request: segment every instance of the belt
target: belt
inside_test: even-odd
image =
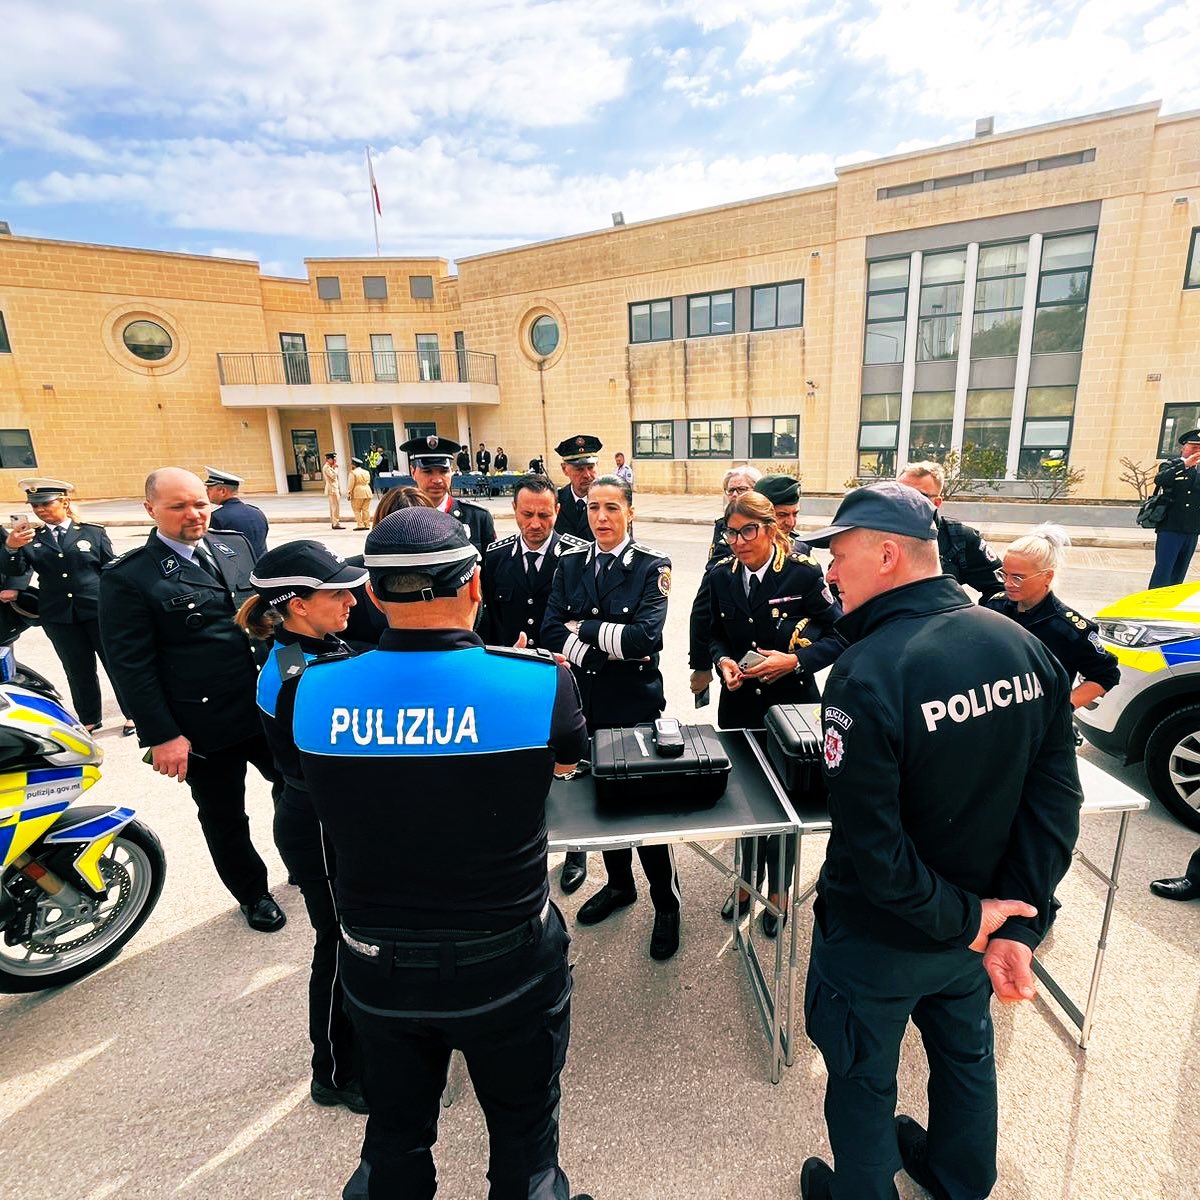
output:
[[[421,931],[401,931],[410,935],[412,940],[381,938],[373,934],[357,936],[342,926],[341,933],[344,944],[359,957],[395,967],[420,968],[450,968],[484,962],[501,957],[527,944],[538,927],[546,927],[551,905],[548,899],[538,916],[500,933],[476,936],[470,931],[435,930]]]

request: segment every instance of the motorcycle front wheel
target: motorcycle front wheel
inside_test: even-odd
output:
[[[38,897],[36,924],[31,937],[13,946],[0,938],[0,993],[25,993],[61,986],[78,980],[112,960],[143,925],[159,899],[165,877],[165,856],[156,834],[136,819],[123,827],[98,864],[107,885],[107,894],[90,912],[73,911],[48,894]]]

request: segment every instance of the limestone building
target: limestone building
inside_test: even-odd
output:
[[[1123,454],[1148,464],[1200,416],[1200,113],[1163,116],[1149,104],[1012,132],[981,131],[970,141],[844,167],[825,185],[459,260],[455,276],[444,259],[306,259],[307,279],[273,278],[240,261],[0,235],[0,490],[14,500],[17,478],[33,470],[74,479],[85,496],[135,495],[152,465],[217,463],[246,477],[250,492],[318,486],[320,455],[382,445],[395,463],[398,443],[425,432],[503,448],[520,467],[570,433],[589,432],[631,457],[640,490],[713,491],[730,462],[750,459],[763,469],[801,474],[806,492],[840,492],[848,477],[887,475],[907,459],[981,446],[1008,490],[1021,491],[1021,477],[1063,460],[1086,472],[1081,497],[1132,499],[1118,477]]]

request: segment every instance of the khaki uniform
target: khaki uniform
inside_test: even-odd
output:
[[[355,467],[351,472],[349,477],[348,494],[354,513],[357,529],[366,529],[370,527],[369,513],[372,493],[370,472],[363,467]]]
[[[322,473],[324,480],[324,494],[328,497],[331,526],[336,526],[341,524],[340,503],[340,484],[337,467],[327,461],[322,468]]]

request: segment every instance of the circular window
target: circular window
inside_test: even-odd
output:
[[[535,320],[530,330],[530,341],[537,354],[543,357],[547,357],[552,354],[559,344],[559,328],[555,319],[548,315],[542,315]]]
[[[125,327],[122,334],[122,339],[126,348],[137,357],[146,361],[156,361],[165,358],[173,349],[173,341],[167,330],[157,323],[147,320],[135,320]]]

